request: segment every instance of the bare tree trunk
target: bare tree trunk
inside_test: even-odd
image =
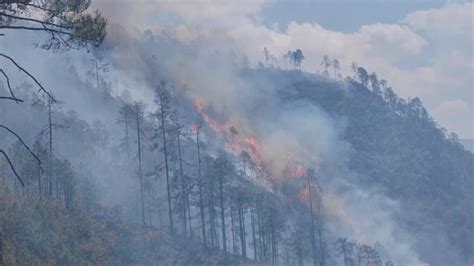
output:
[[[259,203],[257,203],[257,221],[258,227],[259,241],[260,257],[259,255],[261,262],[265,257],[266,259],[265,245],[263,228],[262,221],[261,212],[261,208]]]
[[[233,253],[236,253],[236,247],[235,232],[234,221],[234,217],[232,207],[230,207],[231,223],[232,242],[233,246]]]
[[[255,220],[254,209],[252,209],[251,212],[251,222],[252,236],[253,246],[254,256],[254,260],[258,261],[257,250],[256,236],[255,231]]]
[[[139,171],[140,191],[141,202],[142,216],[142,220],[144,226],[146,224],[145,215],[144,197],[143,184],[142,163],[141,143],[141,139],[140,118],[140,112],[139,107],[137,104],[136,111],[137,132],[138,156],[139,166]]]
[[[53,156],[52,151],[53,153],[53,149],[52,120],[52,108],[51,110],[52,101],[53,100],[49,99],[48,104],[48,118],[49,138],[49,162],[48,166],[49,170],[49,195],[52,199],[53,195]]]
[[[223,187],[223,175],[222,177],[221,175],[219,184],[220,188],[220,199],[221,217],[222,236],[223,245],[223,249],[224,253],[227,253],[226,233],[225,223],[224,208]],[[222,172],[221,174],[223,174]]]
[[[271,235],[270,235],[272,259],[272,266],[277,266],[278,264],[276,241],[276,236],[273,219],[273,213],[272,213],[270,221],[270,231]]]
[[[187,188],[187,203],[186,201],[187,207],[188,222],[189,228],[189,233],[190,237],[193,237],[192,223],[191,212],[191,207],[189,197],[190,190],[191,189]]]
[[[210,237],[211,245],[212,247],[216,247],[216,237],[215,218],[215,212],[213,194],[211,181],[210,183],[209,181],[208,188],[209,193],[208,198],[208,207],[209,213],[210,233]]]
[[[178,154],[178,155],[181,184],[182,202],[183,210],[183,224],[184,234],[187,235],[187,208],[187,193],[185,181],[185,177],[183,172],[182,157],[181,150],[180,135],[180,131],[178,128],[177,133]]]
[[[316,250],[315,229],[314,221],[313,208],[312,198],[311,183],[310,175],[308,173],[307,178],[308,187],[309,195],[310,210],[311,216],[311,241],[313,260],[313,265],[316,266],[319,264],[318,261],[318,255]]]
[[[241,241],[242,255],[245,259],[247,257],[246,248],[246,239],[245,234],[246,236],[245,227],[245,218],[242,206],[239,203],[239,207],[238,209],[239,213],[239,217],[240,235]]]
[[[96,80],[97,92],[100,92],[99,87],[99,80],[98,65],[97,58],[95,58],[95,64],[96,76]]]
[[[41,201],[42,195],[42,171],[40,167],[38,169],[38,188],[39,198]]]
[[[317,202],[317,210],[318,224],[317,222],[318,228],[319,247],[320,249],[319,253],[320,257],[320,264],[321,266],[325,266],[325,265],[324,244],[322,232],[322,218],[320,213],[320,209],[321,199],[319,194],[317,191],[316,195],[318,199]]]
[[[199,129],[196,130],[197,145],[198,165],[198,181],[199,199],[201,222],[202,233],[203,241],[204,245],[207,246],[207,242],[205,225],[204,208],[203,204],[202,185],[202,176],[201,165],[200,146],[199,133]]]
[[[130,155],[129,140],[128,123],[128,108],[127,108],[124,115],[125,132],[126,138],[126,143],[127,157],[129,161],[130,159]]]
[[[167,147],[166,136],[164,107],[163,102],[163,100],[160,96],[161,121],[162,134],[163,144],[163,151],[165,159],[165,168],[166,174],[167,190],[168,204],[168,208],[170,227],[170,231],[174,233],[173,219],[172,214],[171,195],[169,176],[168,156]]]

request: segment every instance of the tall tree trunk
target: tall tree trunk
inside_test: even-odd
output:
[[[318,255],[316,249],[315,230],[314,220],[313,207],[312,198],[311,181],[310,176],[308,173],[307,178],[308,187],[309,195],[310,210],[311,218],[311,241],[313,260],[313,265],[316,266],[319,264],[318,259]]]
[[[220,193],[220,199],[221,217],[221,225],[222,233],[223,249],[224,253],[227,253],[226,231],[225,225],[224,206],[223,186],[223,178],[225,178],[221,175],[224,173],[221,173],[219,185]]]
[[[143,184],[142,163],[141,143],[141,139],[140,118],[140,112],[139,107],[137,104],[136,110],[136,114],[137,134],[138,156],[139,166],[139,171],[140,191],[141,202],[142,216],[142,220],[144,226],[146,224],[145,215],[144,197]]]
[[[126,143],[127,157],[129,161],[130,159],[130,154],[129,139],[128,122],[129,122],[128,115],[128,111],[129,109],[127,108],[124,115],[125,117],[124,116],[125,131]]]
[[[240,235],[241,241],[242,255],[245,259],[247,257],[246,250],[246,239],[245,234],[246,236],[245,229],[245,217],[243,211],[242,205],[240,203],[238,209],[239,213],[239,217]]]
[[[256,235],[255,230],[255,220],[254,209],[252,209],[251,212],[251,222],[252,236],[253,246],[254,256],[254,260],[256,261],[258,260],[257,251]]]
[[[181,182],[182,203],[183,209],[182,207],[183,217],[183,230],[185,235],[187,235],[187,209],[187,193],[185,179],[182,162],[181,146],[180,139],[180,131],[178,128],[177,133],[178,154],[179,165],[179,169]]]
[[[39,198],[41,201],[42,197],[42,170],[39,166],[38,169],[38,188]]]
[[[234,217],[233,212],[234,214],[232,207],[230,207],[231,223],[232,242],[232,248],[234,255],[237,251],[236,246],[235,231],[234,222]]]
[[[96,84],[97,92],[100,92],[99,87],[99,78],[98,67],[98,63],[97,58],[95,58],[95,62],[96,78]]]
[[[270,221],[270,231],[271,235],[270,235],[272,259],[272,266],[277,266],[278,263],[276,241],[276,235],[274,225],[273,217],[273,213],[272,213]]]
[[[169,170],[168,161],[167,144],[166,139],[165,118],[165,113],[164,107],[163,100],[160,96],[161,121],[162,134],[163,144],[163,151],[165,159],[165,166],[166,176],[167,190],[168,204],[168,208],[170,227],[170,232],[174,232],[171,201],[171,193],[169,179]]]
[[[190,190],[190,188],[187,188],[187,203],[186,201],[187,207],[188,223],[189,229],[189,233],[190,237],[193,237],[192,223],[191,212],[191,208],[189,196]]]
[[[324,243],[322,229],[322,219],[320,211],[321,205],[321,200],[320,196],[318,192],[316,192],[317,199],[317,214],[318,220],[317,218],[319,245],[320,265],[323,266],[325,266],[325,258]]]
[[[259,247],[260,253],[259,251],[261,261],[265,258],[266,258],[265,246],[264,239],[264,232],[262,223],[263,223],[262,219],[261,208],[260,203],[257,202],[257,220],[259,240]]]
[[[201,165],[200,144],[199,133],[199,129],[196,129],[197,148],[198,164],[198,185],[200,214],[201,220],[201,225],[203,241],[204,245],[207,246],[207,241],[205,225],[205,218],[203,202],[202,185],[202,176]]]
[[[52,199],[53,195],[53,138],[52,131],[53,133],[52,126],[52,99],[48,99],[48,118],[49,138],[49,162],[48,166],[49,174],[49,195]]]
[[[208,204],[209,216],[211,245],[212,247],[216,247],[216,233],[215,214],[215,209],[213,193],[212,186],[211,182],[209,182],[208,189],[209,193],[208,194]]]

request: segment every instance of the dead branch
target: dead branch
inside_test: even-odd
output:
[[[1,149],[0,148],[0,153],[3,154],[3,155],[7,161],[12,171],[19,181],[24,188],[25,186],[25,185],[23,181],[20,177],[16,170],[7,154]]]
[[[3,100],[12,100],[16,102],[23,102],[23,100],[17,98],[5,96],[0,96],[0,99]]]
[[[41,164],[42,164],[41,160],[39,158],[31,149],[23,140],[21,137],[12,130],[5,126],[0,124],[0,128],[2,128],[4,129],[16,137],[20,142],[27,150],[35,159],[37,162],[41,170],[42,172],[43,170]]]
[[[21,20],[36,23],[43,25],[46,25],[59,28],[64,28],[68,29],[73,28],[70,26],[57,24],[45,21],[43,21],[36,19],[19,16],[9,14],[2,12],[0,12],[0,16],[2,16],[18,20]]]
[[[22,102],[24,101],[19,99],[14,95],[12,88],[11,87],[11,86],[9,78],[6,74],[3,69],[0,69],[0,73],[4,76],[6,80],[7,86],[9,90],[11,97],[4,97],[11,100],[15,100],[17,103]]]
[[[72,33],[60,30],[48,28],[46,27],[45,29],[45,25],[41,25],[44,27],[39,27],[21,26],[3,25],[4,26],[0,26],[0,29],[5,29],[16,30],[20,29],[22,30],[41,31],[45,31],[58,34],[62,34],[70,36],[74,36],[74,34]]]
[[[9,56],[2,53],[0,53],[0,57],[3,57],[7,59],[12,63],[21,71],[24,73],[33,80],[36,85],[40,88],[39,91],[41,91],[47,95],[53,102],[57,102],[55,98],[53,97],[51,93],[47,91],[35,77],[17,63],[14,59]]]

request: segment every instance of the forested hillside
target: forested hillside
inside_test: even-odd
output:
[[[456,135],[450,135],[432,119],[423,106],[419,98],[406,100],[398,97],[390,87],[382,87],[376,83],[368,88],[357,82],[349,81],[347,85],[347,91],[338,91],[335,84],[330,85],[323,82],[313,82],[307,79],[302,79],[294,83],[295,92],[292,99],[306,99],[313,102],[322,108],[332,116],[346,118],[344,138],[351,146],[349,168],[357,174],[353,181],[362,186],[378,186],[388,196],[401,202],[401,210],[397,218],[414,234],[420,238],[419,245],[427,247],[420,250],[428,256],[433,256],[433,249],[451,249],[453,246],[443,246],[442,242],[429,243],[434,234],[438,240],[446,238],[466,257],[470,257],[474,248],[471,235],[474,229],[472,222],[474,198],[472,192],[474,188],[473,176],[474,160],[473,154],[462,147]],[[453,263],[444,254],[435,259],[445,264]]]
[[[455,133],[449,133],[430,116],[419,98],[405,99],[398,96],[388,82],[353,62],[350,75],[343,78],[339,61],[324,55],[321,73],[303,71],[304,54],[300,48],[283,54],[284,65],[265,47],[263,61],[253,65],[232,50],[216,50],[201,40],[187,43],[170,33],[156,34],[149,30],[130,37],[116,27],[112,27],[112,37],[106,38],[106,19],[98,12],[88,12],[90,1],[9,1],[0,4],[0,30],[23,30],[36,32],[29,38],[39,40],[41,70],[29,61],[20,62],[0,50],[0,259],[0,265],[309,265],[317,266],[470,265],[474,263],[473,223],[474,213],[474,154],[463,147]],[[15,51],[16,43],[6,42],[5,50]],[[47,38],[35,36],[37,31],[46,33]],[[9,38],[1,31],[0,38]]]
[[[170,261],[205,251],[189,251],[182,237],[204,241],[210,250],[224,249],[220,240],[223,236],[220,218],[225,217],[227,252],[255,259],[262,262],[274,260],[301,262],[310,259],[311,236],[306,235],[311,215],[306,212],[299,190],[307,185],[297,176],[308,174],[299,166],[287,174],[290,178],[285,184],[275,183],[265,170],[258,170],[249,153],[244,150],[237,158],[232,148],[227,155],[221,152],[214,154],[210,138],[219,131],[212,130],[219,125],[206,116],[199,118],[199,110],[179,110],[183,115],[179,126],[170,111],[187,106],[163,87],[157,91],[157,104],[162,99],[167,100],[170,120],[162,120],[160,111],[156,121],[165,121],[168,161],[166,166],[162,131],[155,129],[153,118],[136,117],[141,105],[130,105],[123,99],[107,96],[103,102],[117,117],[109,126],[97,122],[90,126],[71,111],[52,110],[54,157],[49,158],[47,133],[49,108],[39,102],[29,86],[15,89],[18,97],[25,100],[25,105],[3,105],[2,113],[6,122],[30,143],[34,143],[33,150],[44,164],[52,163],[52,179],[47,171],[40,175],[36,162],[14,138],[1,138],[13,141],[7,152],[26,186],[22,188],[3,159],[2,221],[4,260],[28,261],[32,263],[61,262],[151,263],[155,258],[163,262],[162,251],[154,245],[177,247]],[[406,101],[397,97],[388,86],[380,89],[368,88],[354,79],[342,81],[296,71],[262,69],[241,71],[241,77],[257,84],[263,81],[279,96],[281,106],[297,106],[302,100],[322,110],[332,119],[340,121],[341,134],[348,155],[344,162],[322,161],[317,174],[320,183],[312,193],[328,193],[328,205],[320,208],[334,208],[329,201],[333,179],[343,179],[360,188],[373,189],[401,204],[394,208],[394,220],[402,225],[403,231],[413,234],[413,249],[426,257],[432,266],[459,260],[456,253],[468,260],[472,249],[470,215],[471,205],[473,154],[463,149],[454,136],[449,136],[436,126],[418,99]],[[337,261],[342,248],[331,243],[339,243],[345,250],[344,238],[352,235],[339,234],[329,223],[339,224],[340,214],[327,210],[328,219],[319,235],[328,261]],[[152,242],[145,246],[135,245],[121,238]],[[454,251],[434,258],[431,249]],[[202,121],[204,129],[188,123],[189,117]],[[109,136],[108,128],[114,128],[122,138],[114,139]],[[168,213],[167,182],[169,186],[172,213]],[[134,189],[126,189],[117,182],[128,182]],[[390,254],[385,247],[378,247],[380,254]],[[140,176],[140,161],[143,193],[139,191]],[[137,142],[137,126],[141,133],[141,143]],[[11,117],[20,117],[29,123],[21,123]],[[168,231],[172,219],[174,224],[172,236]],[[119,191],[130,198],[112,195]],[[205,256],[202,260],[220,260]],[[136,155],[141,144],[141,156]],[[51,196],[49,182],[53,183]],[[203,218],[207,227],[201,227]],[[81,240],[81,234],[90,235]],[[312,213],[318,218],[325,215]],[[104,203],[112,207],[99,207]],[[201,204],[204,217],[200,216]],[[196,264],[200,261],[192,255]],[[235,127],[233,134],[239,134]]]

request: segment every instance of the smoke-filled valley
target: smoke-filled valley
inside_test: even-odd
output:
[[[463,147],[455,133],[449,133],[426,110],[420,98],[398,96],[396,87],[370,69],[351,61],[339,61],[332,55],[312,59],[299,47],[254,47],[249,51],[238,30],[230,31],[235,23],[247,23],[248,10],[259,1],[244,4],[204,1],[193,4],[145,1],[121,1],[115,5],[106,0],[96,1],[34,1],[0,1],[0,265],[312,265],[316,266],[343,265],[472,265],[474,261],[474,223],[474,154]],[[209,16],[204,19],[190,11],[196,5],[208,8]],[[144,9],[155,10],[159,19],[150,21],[140,17]],[[308,60],[322,61],[317,72],[303,67]],[[227,26],[215,9],[230,13]],[[217,21],[225,24],[222,28],[211,26]]]

